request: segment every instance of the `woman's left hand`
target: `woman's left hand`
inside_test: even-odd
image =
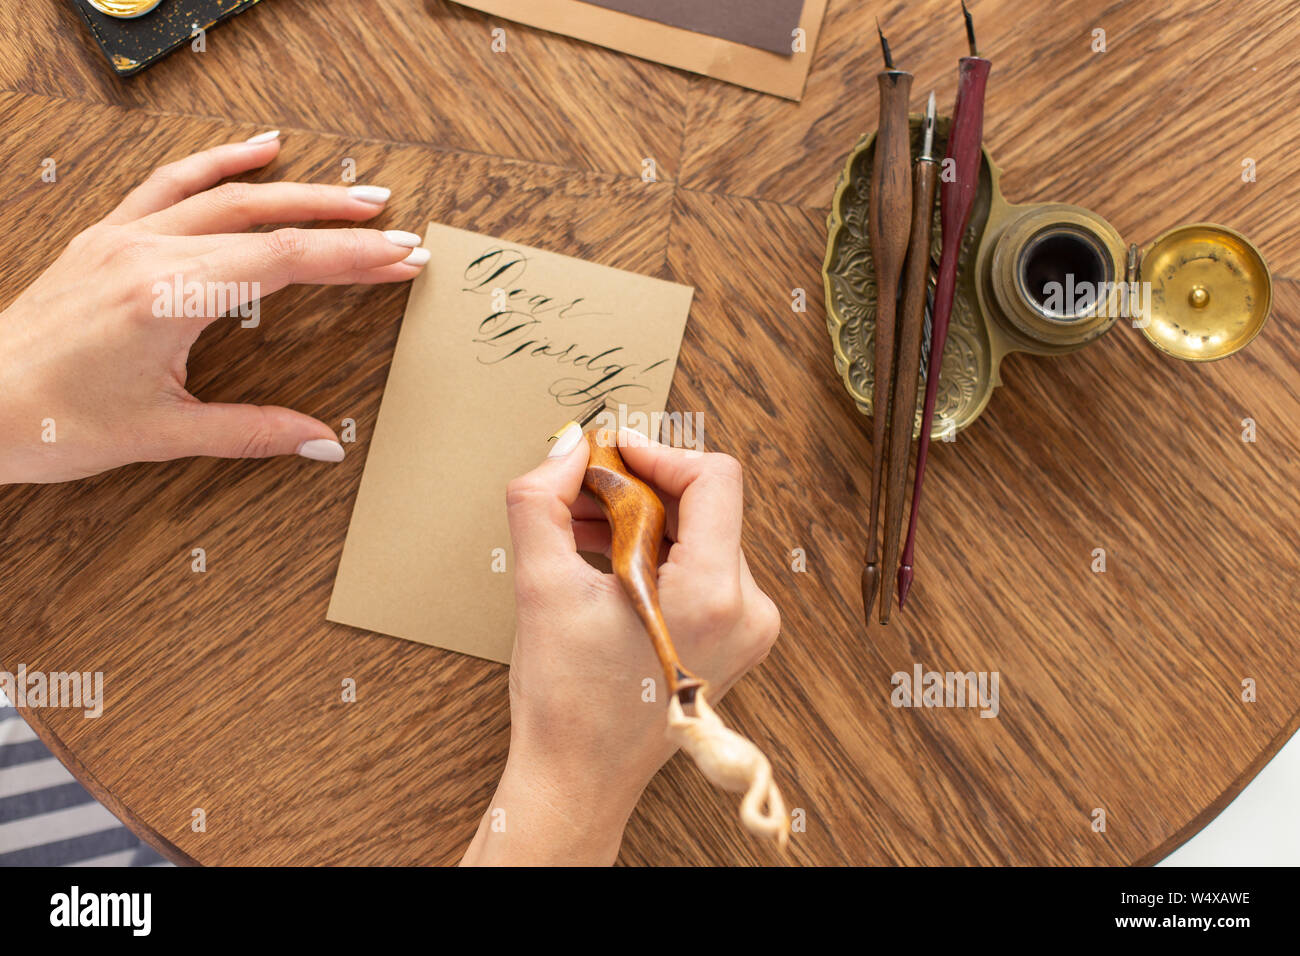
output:
[[[159,461],[190,456],[253,457],[293,454],[324,461],[341,461],[344,452],[331,427],[310,416],[275,406],[203,403],[185,389],[188,351],[207,324],[287,285],[398,282],[413,278],[430,257],[414,233],[354,228],[245,231],[254,225],[315,220],[366,220],[382,212],[390,191],[373,185],[352,187],[284,182],[257,184],[219,181],[268,164],[280,151],[279,133],[266,133],[244,143],[224,145],[159,168],[106,218],[75,236],[61,256],[0,315],[0,483],[55,482],[90,476],[134,461]]]

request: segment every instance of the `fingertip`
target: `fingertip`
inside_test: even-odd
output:
[[[384,211],[384,207],[364,200],[358,200],[354,198],[350,205],[341,211],[340,217],[352,221],[364,221],[375,217]]]
[[[318,281],[322,284],[371,285],[412,281],[424,271],[424,267],[398,262],[389,265],[372,268],[361,272],[348,272],[326,277]]]
[[[291,455],[324,462],[340,462],[346,456],[331,427],[317,419],[285,407],[246,404],[204,403],[188,397],[181,403],[179,416],[171,422],[167,458],[198,456],[259,459]]]
[[[342,445],[334,439],[328,439],[319,438],[305,441],[299,445],[296,452],[299,456],[310,460],[335,463],[343,461],[345,456],[345,452]]]
[[[532,469],[519,477],[518,481],[536,486],[544,486],[557,493],[567,503],[575,502],[581,492],[581,483],[588,462],[589,448],[581,428],[576,422],[569,422],[552,437],[546,456]]]
[[[424,271],[423,266],[403,260],[389,267],[392,271],[392,279],[387,281],[410,281],[417,277]]]
[[[386,204],[391,197],[392,192],[390,188],[371,185],[355,185],[347,188],[347,192],[350,198],[381,208]]]
[[[276,129],[256,134],[245,140],[245,145],[260,146],[265,146],[274,143],[278,149],[280,138],[280,131]]]
[[[404,262],[400,262],[391,266],[391,275],[381,277],[378,282],[407,282],[412,281],[424,271],[423,267]]]
[[[277,157],[281,147],[280,133],[277,129],[264,133],[258,134],[241,143],[228,144],[237,159],[239,168],[228,171],[226,176],[239,172],[263,167]]]
[[[570,422],[556,434],[544,459],[535,471],[548,475],[566,503],[572,503],[580,493],[589,458],[589,446],[581,426],[574,422]]]
[[[290,439],[294,443],[294,453],[300,457],[313,461],[336,463],[343,461],[346,455],[345,450],[332,428],[318,419],[292,410],[281,412],[277,409],[272,415],[280,418],[286,428],[291,428],[298,433],[296,439]]]
[[[547,454],[547,459],[557,459],[566,457],[573,453],[579,444],[584,444],[583,439],[584,435],[581,425],[574,421],[570,421],[551,437],[552,445]]]

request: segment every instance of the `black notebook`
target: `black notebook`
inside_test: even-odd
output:
[[[255,4],[259,0],[163,0],[150,12],[132,19],[112,17],[97,10],[86,0],[72,0],[114,71],[121,76],[128,76],[146,68],[180,46],[193,42],[198,30],[207,31],[217,24]]]

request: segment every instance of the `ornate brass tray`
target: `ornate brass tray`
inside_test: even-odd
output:
[[[838,179],[828,223],[828,248],[823,268],[828,324],[837,370],[860,411],[869,417],[872,412],[873,361],[876,284],[867,235],[869,190],[875,133],[862,136],[848,157]],[[973,278],[975,253],[988,215],[997,175],[986,150],[977,193],[960,254],[957,289],[943,360],[932,438],[967,426],[986,406],[996,372],[996,362],[986,323],[979,314]],[[930,335],[929,312],[927,307],[914,437],[919,434]],[[943,155],[950,119],[941,116],[936,123],[934,155]],[[936,265],[942,243],[937,202],[931,255]],[[920,120],[913,117],[913,156],[920,151]]]

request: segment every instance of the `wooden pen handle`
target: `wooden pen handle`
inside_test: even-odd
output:
[[[611,529],[611,563],[615,574],[645,627],[664,672],[671,693],[680,696],[687,705],[693,701],[694,691],[705,683],[681,666],[662,614],[657,588],[658,557],[665,528],[665,512],[662,502],[651,488],[628,470],[617,447],[615,434],[608,431],[587,433],[590,456],[582,486],[598,500]]]
[[[873,421],[872,467],[867,539],[862,580],[864,612],[868,618],[879,583],[879,537],[878,524],[888,427],[893,372],[896,300],[899,278],[907,248],[912,186],[908,108],[912,75],[904,71],[886,70],[878,74],[880,102],[879,125],[875,142],[868,214],[868,232],[876,285],[874,336]]]
[[[868,229],[877,283],[889,282],[895,290],[907,250],[912,184],[908,106],[913,75],[903,71],[889,70],[878,74],[880,102],[879,123],[873,156],[872,184],[875,191],[870,195]],[[892,298],[888,304],[890,318],[893,314]]]
[[[913,213],[901,312],[897,334],[898,347],[892,406],[884,505],[884,537],[882,573],[895,573],[898,561],[907,471],[917,404],[920,358],[929,275],[934,205],[939,166],[933,159],[919,159],[914,170]],[[894,599],[893,591],[886,586],[880,590],[880,624],[887,624]]]

